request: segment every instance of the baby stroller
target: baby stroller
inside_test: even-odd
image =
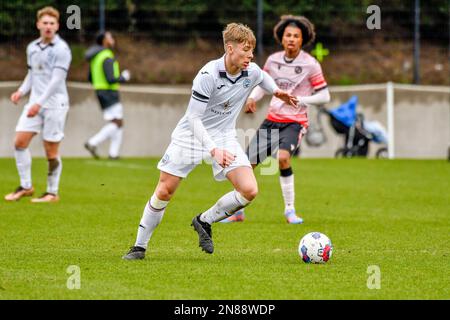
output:
[[[323,144],[325,140],[321,123],[321,117],[324,113],[329,117],[330,123],[337,134],[344,136],[344,146],[338,149],[335,153],[335,158],[345,157],[349,158],[357,156],[363,157],[367,157],[369,144],[372,141],[379,144],[383,144],[387,145],[387,136],[386,131],[382,125],[376,121],[366,121],[361,113],[356,112],[358,101],[358,96],[352,96],[349,100],[337,108],[330,110],[320,107],[317,117],[317,125],[309,129],[306,137],[306,141],[309,145],[316,146]],[[388,149],[384,146],[377,150],[376,155],[377,158],[386,158]]]

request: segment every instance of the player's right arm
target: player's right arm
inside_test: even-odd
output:
[[[13,103],[16,104],[20,101],[21,97],[22,97],[28,94],[31,89],[31,72],[29,71],[22,84],[17,91],[16,91],[12,94],[10,98]]]
[[[210,136],[203,124],[202,119],[209,101],[209,99],[214,89],[214,78],[206,72],[200,72],[194,80],[191,98],[188,106],[187,113],[186,113],[190,128],[195,137],[210,154],[213,159],[217,161],[220,166],[225,167],[229,166],[234,161],[235,156],[226,150],[218,148]]]
[[[10,100],[15,104],[17,104],[23,96],[27,95],[30,91],[31,90],[32,78],[31,68],[30,64],[31,64],[28,57],[29,56],[28,51],[28,47],[27,50],[27,57],[28,71],[26,76],[23,82],[17,91],[16,91],[11,95]]]
[[[322,69],[318,61],[314,59],[314,62],[311,69],[311,74],[309,78],[310,85],[314,89],[314,93],[309,96],[298,96],[299,104],[306,105],[320,106],[330,102],[331,97],[329,92],[327,83],[323,74]]]

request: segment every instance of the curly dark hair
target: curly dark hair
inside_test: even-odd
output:
[[[301,29],[302,34],[303,42],[302,46],[307,46],[313,43],[315,39],[315,30],[314,26],[307,18],[303,16],[284,15],[280,17],[280,21],[276,24],[273,30],[274,32],[274,37],[277,42],[281,44],[285,28],[291,24],[296,26]]]

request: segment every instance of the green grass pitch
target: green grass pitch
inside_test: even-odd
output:
[[[204,254],[198,246],[197,235],[190,226],[192,217],[210,206],[223,194],[232,189],[228,182],[218,183],[213,180],[210,166],[199,166],[182,184],[167,210],[162,223],[154,234],[145,261],[122,261],[121,257],[133,243],[144,205],[154,189],[159,174],[155,159],[127,159],[116,162],[81,159],[65,159],[61,187],[61,202],[56,204],[31,204],[27,198],[15,203],[0,202],[0,299],[290,299],[450,299],[450,165],[447,161],[367,160],[363,159],[339,160],[300,159],[292,162],[296,178],[296,205],[306,221],[302,226],[285,224],[278,176],[261,176],[257,170],[260,193],[252,205],[247,208],[247,220],[242,223],[213,225],[215,252],[211,255]],[[308,265],[299,260],[297,249],[300,238],[310,231],[319,231],[329,236],[334,244],[333,256],[327,265]],[[0,193],[2,197],[19,184],[13,159],[0,159]],[[46,160],[33,159],[33,179],[37,193],[45,192]],[[66,271],[72,264],[80,268],[80,290],[69,290],[66,285],[71,274]],[[379,266],[381,289],[368,289],[368,266]]]

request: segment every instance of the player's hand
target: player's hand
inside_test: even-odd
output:
[[[129,70],[123,70],[121,74],[121,76],[126,80],[124,81],[129,81],[131,77]]]
[[[31,118],[32,117],[36,116],[39,112],[41,108],[41,106],[40,105],[36,103],[37,104],[33,104],[29,109],[27,115],[27,117]]]
[[[284,91],[280,90],[276,90],[273,95],[278,98],[285,102],[285,103],[295,107],[297,107],[299,102],[297,97],[290,94]]]
[[[224,168],[229,166],[235,160],[236,156],[226,150],[217,148],[214,148],[211,152],[211,156],[215,159],[220,166]]]
[[[248,98],[246,102],[244,112],[247,113],[255,113],[256,111],[256,101],[252,98]]]
[[[10,98],[11,101],[15,104],[17,104],[20,100],[22,96],[22,93],[18,90],[12,94]]]

